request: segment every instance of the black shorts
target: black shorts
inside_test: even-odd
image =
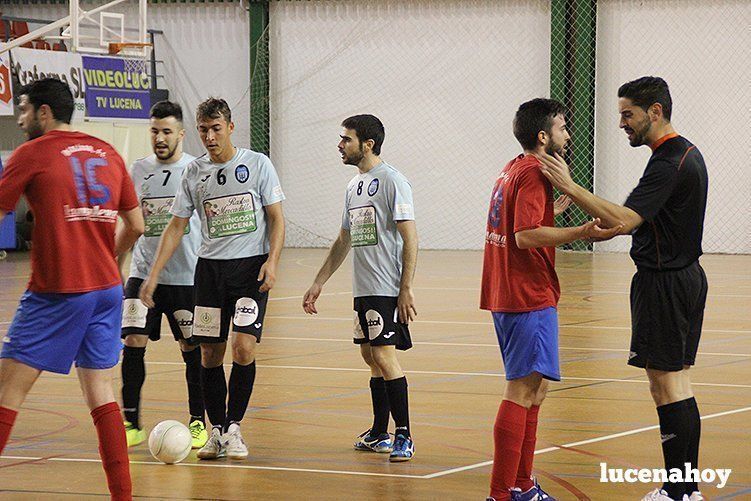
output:
[[[399,350],[407,350],[412,347],[412,343],[408,325],[398,321],[397,297],[379,296],[365,296],[354,298],[355,321],[354,326],[354,344],[361,344],[368,343],[372,346],[394,345]],[[364,332],[368,333],[367,338]]]
[[[259,288],[262,283],[257,280],[260,269],[267,259],[267,254],[253,257],[226,260],[198,259],[195,274],[194,286],[195,301],[193,337],[201,343],[219,343],[228,340],[231,322],[233,331],[253,335],[260,343],[264,318],[269,292],[259,293]]]
[[[166,316],[175,340],[184,340],[191,344],[196,344],[192,338],[193,312],[193,286],[158,285],[153,296],[155,307],[150,309],[143,305],[138,297],[139,290],[143,282],[140,278],[130,277],[127,282],[124,291],[125,297],[123,307],[121,338],[130,335],[147,335],[151,341],[160,340],[162,313]]]
[[[630,297],[632,322],[632,336],[628,364],[637,367],[668,371],[680,371],[685,366],[694,365],[699,343],[708,288],[706,276],[698,261],[680,270],[670,271],[638,270],[632,280]]]

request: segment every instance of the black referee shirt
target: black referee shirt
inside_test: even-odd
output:
[[[695,262],[703,252],[701,246],[708,188],[708,176],[703,157],[697,148],[685,138],[676,135],[669,136],[654,151],[638,184],[630,194],[624,205],[638,213],[645,221],[634,233],[630,254],[637,267],[663,271],[681,269]]]

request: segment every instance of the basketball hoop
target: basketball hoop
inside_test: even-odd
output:
[[[136,73],[142,76],[142,78],[148,78],[149,74],[147,56],[148,53],[147,48],[152,47],[152,43],[128,42],[111,42],[108,46],[108,54],[115,55],[121,54],[123,58],[124,70],[130,73]],[[127,54],[123,51],[131,49]]]

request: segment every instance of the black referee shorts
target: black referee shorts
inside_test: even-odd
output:
[[[708,287],[705,273],[698,261],[685,268],[672,271],[659,271],[644,269],[639,269],[632,279],[630,296],[632,323],[632,336],[628,364],[637,367],[668,371],[681,371],[685,365],[689,366],[694,365],[700,338]]]

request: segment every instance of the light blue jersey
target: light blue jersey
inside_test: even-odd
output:
[[[189,218],[196,210],[200,216],[202,241],[198,253],[200,258],[224,260],[257,256],[267,254],[270,248],[264,207],[280,202],[285,199],[275,168],[267,156],[244,148],[236,148],[236,152],[232,159],[225,163],[219,164],[212,162],[208,155],[197,158],[186,169],[171,212],[178,217]]]
[[[184,152],[176,163],[165,164],[158,161],[155,155],[134,161],[131,170],[131,175],[143,214],[145,223],[144,235],[138,239],[133,249],[130,272],[131,277],[146,279],[154,263],[160,237],[172,217],[170,212],[185,169],[196,158]],[[192,286],[197,257],[197,251],[200,244],[200,220],[197,214],[191,219],[179,246],[160,274],[158,283],[166,285]]]
[[[364,174],[358,174],[348,183],[342,220],[342,228],[349,231],[353,253],[353,297],[372,296],[398,296],[401,278],[403,241],[397,229],[396,222],[415,219],[411,186],[406,177],[389,164],[383,162]]]

